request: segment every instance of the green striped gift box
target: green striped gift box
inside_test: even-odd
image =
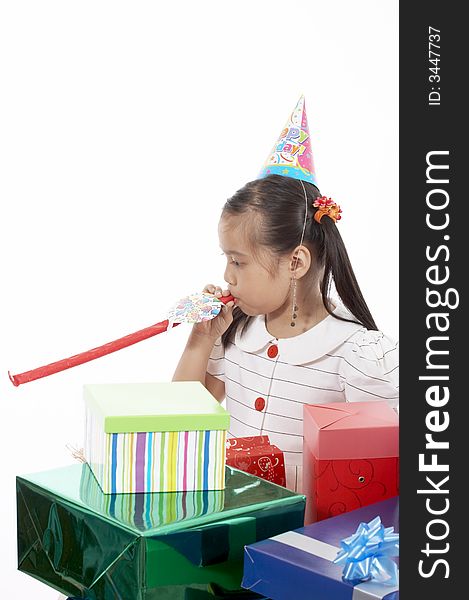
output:
[[[222,490],[225,486],[225,451],[226,431],[229,425],[229,414],[206,389],[200,382],[172,382],[168,383],[97,384],[84,385],[86,412],[85,439],[85,457],[104,493],[166,492],[212,490]]]

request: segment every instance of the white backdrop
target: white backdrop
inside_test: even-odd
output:
[[[6,371],[17,373],[83,351],[164,319],[168,307],[178,298],[211,282],[222,284],[223,262],[218,246],[217,223],[222,203],[257,173],[301,93],[305,96],[320,191],[337,200],[344,212],[339,225],[360,284],[378,326],[396,339],[398,335],[398,1],[311,1],[163,2],[13,1],[0,3],[0,167],[2,292],[0,364],[1,421],[0,454],[2,467],[0,564],[3,595],[11,600],[56,598],[56,592],[16,570],[15,475],[56,467],[72,462],[65,444],[81,445],[83,424],[82,385],[88,382],[170,381],[189,330],[185,326],[80,367],[14,389]]]

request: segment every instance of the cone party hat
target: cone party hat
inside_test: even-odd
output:
[[[272,174],[276,174],[302,180],[314,184],[317,188],[317,183],[313,159],[305,105],[304,96],[301,96],[266,161],[258,177],[262,178]]]

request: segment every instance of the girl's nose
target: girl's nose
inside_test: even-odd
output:
[[[224,274],[224,279],[228,286],[234,286],[234,277],[229,272],[229,267],[228,265],[225,269]]]

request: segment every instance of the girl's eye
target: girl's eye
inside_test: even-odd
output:
[[[230,261],[233,264],[237,267],[239,267],[242,265],[232,257],[231,258],[227,257]],[[221,253],[222,256],[226,256],[224,252]]]

